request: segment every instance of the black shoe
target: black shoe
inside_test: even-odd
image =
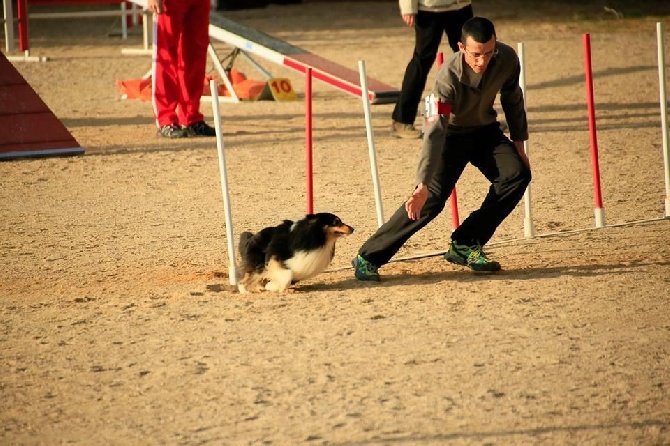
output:
[[[397,138],[404,139],[420,139],[422,136],[422,132],[415,128],[413,124],[409,124],[398,122],[393,119],[391,127],[391,135]]]
[[[182,127],[173,124],[159,127],[157,131],[157,136],[165,138],[170,138],[170,139],[187,137],[187,133]]]
[[[216,130],[212,127],[207,124],[203,121],[200,121],[183,127],[184,131],[185,131],[187,136],[202,136],[211,137],[216,136]]]

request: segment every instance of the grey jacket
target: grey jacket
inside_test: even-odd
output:
[[[467,66],[462,52],[454,53],[444,62],[436,76],[435,85],[432,92],[440,102],[450,104],[452,108],[451,113],[439,115],[425,129],[421,155],[417,171],[416,181],[427,185],[439,168],[447,134],[476,132],[479,128],[495,123],[497,119],[497,114],[493,107],[497,94],[500,93],[500,102],[509,127],[511,141],[524,141],[528,139],[528,128],[523,93],[519,84],[520,62],[514,49],[501,42],[496,42],[498,53],[489,63],[479,86],[467,84],[469,78],[463,74]]]
[[[400,13],[403,15],[416,14],[419,10],[424,11],[436,12],[453,11],[461,9],[471,4],[471,0],[399,0]]]

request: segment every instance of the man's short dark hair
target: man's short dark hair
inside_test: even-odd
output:
[[[485,18],[475,16],[466,21],[462,28],[461,41],[464,45],[468,37],[471,37],[475,42],[482,43],[486,43],[496,36],[494,25],[491,21]]]

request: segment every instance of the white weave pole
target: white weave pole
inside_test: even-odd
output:
[[[363,59],[358,61],[361,89],[361,96],[363,103],[365,117],[367,137],[369,153],[370,164],[375,196],[378,228],[382,226],[384,222],[384,218],[380,191],[378,170],[377,166],[373,132],[371,118],[369,96],[365,66]]]
[[[663,27],[661,22],[657,22],[656,26],[657,32],[659,90],[662,128],[662,143],[664,160],[666,197],[665,200],[665,217],[670,217],[670,167],[669,163],[670,157],[670,153],[668,145],[668,121],[667,110],[666,81],[665,69],[664,46]]]
[[[524,224],[524,236],[527,238],[534,238],[535,234],[534,223],[533,225],[531,206],[531,185],[529,184],[526,189],[524,195],[524,207],[525,211]],[[519,80],[520,86],[523,92],[524,100],[524,108],[526,108],[527,98],[525,80],[525,71],[524,48],[523,43],[518,43],[518,55],[520,62],[520,76]],[[524,140],[524,150],[526,155],[530,160],[529,153],[529,142]]]
[[[15,44],[14,39],[13,7],[12,1],[3,1],[4,32],[5,40],[5,50],[7,54],[14,51]]]
[[[121,29],[122,39],[126,40],[128,36],[128,32],[127,19],[128,15],[127,11],[126,2],[121,2],[120,6],[121,12]]]
[[[225,216],[226,235],[228,248],[229,266],[228,265],[229,282],[232,286],[237,284],[235,249],[233,235],[232,217],[225,159],[223,139],[222,134],[218,95],[218,88],[216,80],[210,80],[210,88],[212,100],[212,105],[217,141],[217,146],[219,165],[221,183],[224,206]]]

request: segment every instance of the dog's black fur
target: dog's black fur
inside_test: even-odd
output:
[[[265,290],[282,292],[293,283],[313,277],[326,269],[334,257],[336,241],[339,237],[353,233],[354,228],[342,222],[338,216],[330,213],[307,214],[303,219],[295,221],[285,220],[280,225],[264,228],[259,233],[244,232],[240,235],[239,248],[241,259],[239,290],[243,293]]]

